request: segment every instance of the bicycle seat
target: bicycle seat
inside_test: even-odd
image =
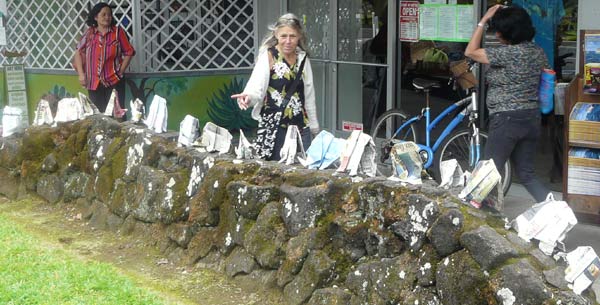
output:
[[[413,85],[416,89],[421,90],[427,90],[431,88],[440,88],[440,85],[438,81],[432,80],[428,80],[419,78],[415,78],[414,80],[413,78]]]

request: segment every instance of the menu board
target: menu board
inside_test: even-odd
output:
[[[474,9],[473,5],[456,5],[434,4],[421,4],[419,7],[419,24],[420,40],[427,40],[463,42],[468,42],[470,39],[475,26]]]

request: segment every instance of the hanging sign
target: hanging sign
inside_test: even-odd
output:
[[[419,1],[400,1],[400,40],[403,41],[414,42],[419,41]]]

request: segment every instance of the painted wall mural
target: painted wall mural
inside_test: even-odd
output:
[[[257,123],[250,116],[251,110],[241,111],[238,107],[236,101],[231,99],[231,95],[242,91],[249,76],[248,74],[227,75],[158,77],[132,78],[127,80],[126,93],[126,107],[129,107],[129,101],[135,96],[146,103],[146,109],[150,106],[153,96],[157,94],[167,99],[168,113],[168,129],[177,131],[180,123],[187,114],[197,117],[202,127],[208,120],[229,129],[236,131],[240,129],[248,130],[256,127]],[[28,104],[31,121],[38,102],[45,94],[53,94],[60,98],[74,96],[79,92],[87,94],[87,90],[81,87],[75,75],[61,75],[26,73]],[[6,103],[6,94],[4,74],[0,72],[0,90],[2,98],[0,103],[3,107]]]
[[[230,95],[242,92],[245,86],[245,82],[242,80],[234,77],[229,84],[227,84],[221,89],[214,92],[212,97],[208,103],[209,107],[207,113],[212,122],[218,125],[233,131],[238,131],[240,128],[246,132],[250,130],[254,129],[258,126],[258,122],[251,118],[251,109],[241,110],[238,105],[236,100],[230,99]]]

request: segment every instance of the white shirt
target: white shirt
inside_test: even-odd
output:
[[[254,68],[243,92],[249,96],[249,106],[254,106],[252,113],[252,118],[256,120],[260,120],[260,112],[263,106],[269,83],[270,75],[270,67],[267,48],[261,49]],[[298,62],[306,58],[306,62],[304,65],[303,77],[304,87],[304,106],[309,120],[308,125],[313,134],[319,132],[319,125],[316,112],[315,93],[311,64],[309,59],[304,51],[297,47],[296,51]]]

